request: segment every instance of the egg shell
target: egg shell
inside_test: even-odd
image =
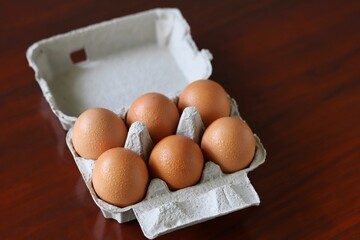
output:
[[[127,134],[127,129],[122,119],[112,111],[102,108],[90,108],[81,114],[74,124],[72,141],[75,149],[80,156],[90,159],[97,159],[102,153],[111,148],[124,146]]]
[[[191,139],[182,135],[171,135],[163,139],[154,146],[150,156],[148,165],[151,176],[155,178],[160,178],[166,182],[170,189],[176,190],[194,185],[198,182],[201,176],[204,164],[204,159],[200,147]]]
[[[124,148],[117,147],[108,150],[101,154],[97,160],[94,167],[92,177],[92,183],[95,191],[98,196],[105,201],[116,206],[125,207],[141,201],[145,195],[149,179],[147,167],[143,159],[137,154],[131,150]]]
[[[205,158],[218,164],[224,173],[230,173],[241,170],[249,165],[253,158],[255,153],[255,138],[251,129],[244,121],[239,118],[233,117],[224,117],[216,120],[206,129],[202,137],[201,144],[201,148],[205,156]]]
[[[158,142],[165,137],[174,134],[176,130],[178,124],[179,118],[179,113],[177,108],[175,104],[169,98],[162,94],[158,93],[147,93],[140,96],[133,102],[128,110],[126,117],[126,122],[128,126],[137,121],[142,122],[147,128],[154,143]]]
[[[179,110],[182,111],[187,107],[192,106],[196,107],[200,114],[203,122],[205,126],[209,126],[215,120],[222,117],[229,116],[231,111],[230,100],[226,92],[222,86],[216,82],[212,80],[197,80],[187,85],[179,96],[178,105]]]

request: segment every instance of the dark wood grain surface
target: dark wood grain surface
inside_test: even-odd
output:
[[[92,199],[65,144],[65,133],[44,98],[25,57],[25,51],[34,42],[51,36],[105,20],[156,7],[178,7],[190,24],[193,37],[199,48],[208,48],[214,54],[212,78],[221,83],[229,93],[238,103],[241,114],[261,139],[268,153],[266,163],[248,175],[262,200],[260,206],[246,209],[164,235],[160,239],[360,239],[360,15],[360,1],[324,0],[287,1],[283,0],[165,1],[147,1],[41,0],[35,1],[0,1],[0,193],[0,239],[145,239],[136,220],[122,225],[104,218]]]

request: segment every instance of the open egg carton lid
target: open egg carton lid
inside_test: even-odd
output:
[[[79,157],[71,144],[72,127],[80,113],[91,107],[102,107],[112,110],[124,119],[129,105],[138,97],[147,92],[160,92],[176,102],[179,94],[186,85],[195,80],[209,78],[212,71],[211,61],[212,55],[207,49],[199,50],[192,39],[189,26],[178,9],[162,8],[142,12],[92,25],[34,43],[27,51],[28,62],[35,72],[35,77],[54,114],[58,117],[64,129],[68,131],[66,141],[78,168],[93,199],[105,217],[114,219],[120,223],[137,219],[146,237],[153,238],[165,233],[251,206],[260,204],[260,200],[246,174],[265,161],[266,152],[256,134],[256,151],[254,159],[248,168],[231,174],[223,174],[217,164],[206,162],[201,180],[197,185],[176,191],[169,191],[165,183],[158,179],[153,179],[150,183],[145,199],[137,204],[122,208],[111,205],[98,198],[91,184],[92,171],[95,161]],[[152,147],[146,140],[148,133],[143,124],[137,123],[130,127],[125,147],[132,149],[146,159]],[[185,135],[198,142],[203,129],[201,120],[196,110],[191,108],[182,114],[177,133]],[[232,116],[240,117],[235,100],[231,99]]]
[[[68,130],[74,123],[78,115],[90,107],[103,107],[114,111],[130,105],[135,98],[147,92],[159,92],[171,98],[189,83],[198,79],[207,79],[211,74],[212,70],[211,61],[212,57],[210,52],[204,49],[199,51],[190,34],[189,26],[178,9],[168,9],[155,9],[122,17],[92,25],[34,43],[27,51],[27,57],[29,64],[35,72],[35,77],[38,82],[45,97],[54,113],[59,119],[64,129]]]

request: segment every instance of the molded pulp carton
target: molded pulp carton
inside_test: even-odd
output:
[[[120,223],[137,219],[146,237],[153,238],[165,233],[260,203],[259,197],[248,179],[247,174],[265,161],[266,152],[256,134],[256,151],[254,159],[248,168],[231,174],[223,174],[218,165],[207,161],[200,181],[197,185],[176,191],[170,191],[165,183],[159,179],[153,179],[150,183],[145,199],[137,204],[122,208],[111,205],[98,198],[91,184],[92,171],[95,161],[82,158],[75,152],[71,140],[73,124],[80,113],[91,107],[104,107],[113,111],[124,119],[128,108],[135,99],[146,92],[161,92],[176,103],[180,92],[189,83],[198,79],[208,79],[212,71],[211,61],[212,57],[208,50],[199,51],[190,34],[190,28],[178,9],[153,9],[147,11],[92,25],[34,43],[27,51],[27,58],[44,95],[54,113],[59,119],[64,129],[68,131],[66,141],[79,170],[94,201],[99,207],[105,217],[114,219]],[[141,123],[137,122],[130,127],[125,146],[136,152],[146,161],[153,146],[146,127]],[[195,108],[189,107],[182,113],[177,133],[187,136],[199,143],[204,129],[200,116]],[[240,117],[235,100],[231,99],[231,116]]]

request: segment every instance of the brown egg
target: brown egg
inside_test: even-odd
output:
[[[72,141],[74,148],[78,154],[82,157],[96,160],[102,153],[111,148],[124,146],[127,134],[127,129],[125,124],[121,118],[111,111],[103,108],[93,108],[85,111],[79,116],[74,125],[72,132]]]
[[[103,153],[96,162],[93,170],[92,183],[96,194],[103,200],[115,206],[123,207],[134,204],[140,201],[144,198],[147,189],[149,178],[147,167],[143,159],[133,151],[123,148],[113,148]]]
[[[223,172],[228,173],[234,172],[242,169],[248,166],[254,157],[255,149],[255,139],[252,131],[246,123],[239,118],[231,117],[224,117],[213,122],[204,132],[201,143],[201,149],[202,149],[206,159],[217,163],[221,168]]]
[[[199,112],[201,116],[203,122],[205,126],[209,126],[213,121],[219,118],[229,116],[230,114],[230,101],[226,92],[221,85],[214,81],[210,80],[199,80],[191,83],[185,87],[179,98],[178,107],[181,112],[188,106],[195,106]]]
[[[200,147],[193,141],[189,138],[179,135],[173,135],[165,138],[155,145],[155,146],[151,153],[148,164],[151,177],[163,179],[171,190],[175,190],[191,186],[197,183],[201,176],[204,163],[204,159]]]
[[[170,135],[175,133],[179,119],[179,114],[178,110],[176,106],[170,99],[163,95],[159,93],[147,93],[137,98],[132,104],[129,109],[127,113],[126,121],[128,128],[133,122],[139,121],[145,124],[154,143],[156,143],[166,136]]]

